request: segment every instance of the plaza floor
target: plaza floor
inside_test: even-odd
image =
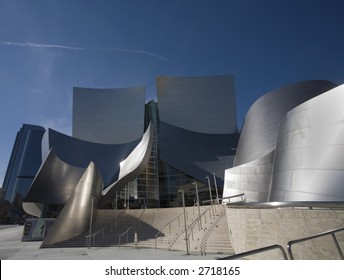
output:
[[[214,260],[224,255],[210,254],[203,256],[196,254],[192,254],[188,255],[184,252],[180,251],[157,250],[148,248],[116,247],[106,247],[84,248],[56,248],[40,249],[41,242],[21,242],[21,238],[23,230],[23,226],[2,226],[0,228],[0,260]]]

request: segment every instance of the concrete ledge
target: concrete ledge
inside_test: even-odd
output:
[[[286,246],[288,241],[305,237],[344,226],[344,210],[325,210],[293,209],[289,208],[273,209],[243,209],[227,208],[226,211],[229,229],[233,247],[235,254],[275,244],[280,244],[287,250]],[[326,236],[302,243],[293,245],[293,252],[295,259],[340,259],[331,236]],[[275,250],[255,255],[253,255],[248,259],[281,259],[282,255],[279,251]],[[344,232],[339,232],[336,236],[343,251],[344,251]]]

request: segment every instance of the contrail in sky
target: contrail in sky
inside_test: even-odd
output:
[[[0,45],[5,46],[29,47],[36,48],[45,48],[62,49],[76,51],[96,51],[117,52],[122,52],[131,53],[142,54],[154,57],[165,61],[169,61],[167,58],[157,54],[148,51],[131,49],[119,48],[88,48],[76,47],[60,45],[50,44],[40,44],[28,42],[22,43],[23,42],[18,42],[0,41]]]

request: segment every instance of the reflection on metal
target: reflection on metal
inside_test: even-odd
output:
[[[160,158],[168,164],[200,181],[205,182],[205,177],[211,173],[215,173],[219,186],[222,186],[223,182],[224,170],[233,166],[235,151],[239,138],[239,134],[207,134],[194,132],[187,130],[162,122],[160,122],[159,129],[159,144]]]
[[[344,190],[342,182],[344,181],[344,133],[343,122],[344,86],[334,87],[333,83],[326,81],[308,81],[288,86],[271,92],[260,99],[251,107],[246,117],[235,158],[235,167],[225,171],[224,196],[233,195],[237,193],[244,192],[248,201],[260,202],[265,201],[315,201],[320,200],[337,201],[344,200]]]
[[[239,194],[244,192],[246,197],[247,201],[258,202],[263,202],[268,200],[270,188],[272,168],[273,168],[274,155],[274,151],[263,157],[245,164],[228,169],[225,172],[225,178],[223,194],[224,197]]]
[[[234,80],[232,75],[223,75],[225,76],[202,77],[158,77],[156,81],[160,120],[159,125],[159,143],[160,159],[172,167],[202,182],[205,182],[205,177],[214,171],[220,186],[222,186],[224,170],[233,166],[234,157],[239,137],[237,133],[236,105],[234,90]]]
[[[22,205],[24,211],[28,214],[35,217],[41,217],[44,209],[44,204],[42,203],[27,202],[23,202]]]
[[[26,197],[25,202],[41,203],[48,204],[65,204],[69,198],[82,175],[85,169],[72,166],[61,161],[56,155],[52,149],[48,155],[48,156],[38,172],[34,180]]]
[[[228,204],[228,207],[233,208],[256,209],[265,209],[288,208],[298,208],[319,209],[329,209],[333,210],[337,209],[344,210],[344,201],[301,201],[279,202],[248,202],[240,201],[240,202]]]
[[[143,171],[146,167],[151,153],[153,141],[153,129],[151,124],[150,124],[142,138],[141,142],[137,145],[135,149],[129,154],[129,156],[120,163],[120,170],[118,180],[109,186],[103,191],[102,196],[101,207],[110,206],[116,196],[116,192],[124,188],[127,183],[133,180],[139,176]]]
[[[280,127],[273,174],[271,196],[270,201],[287,201],[310,200],[340,201],[344,200],[344,118],[343,110],[344,98],[344,84],[304,103],[290,111],[283,120]]]
[[[44,136],[42,145],[43,149],[48,149],[47,152],[52,149],[58,158],[65,163],[72,166],[85,169],[91,161],[93,161],[101,173],[105,185],[109,185],[118,179],[119,169],[119,163],[130,154],[140,141],[142,135],[131,142],[122,144],[102,144],[90,142],[74,138],[58,132],[49,128]]]
[[[89,227],[91,228],[96,215],[89,216],[93,213],[92,200],[96,210],[101,202],[103,206],[111,204],[116,195],[116,190],[120,190],[126,184],[140,175],[146,166],[151,152],[152,144],[152,135],[153,131],[150,125],[141,141],[121,163],[118,162],[119,173],[117,181],[104,190],[104,196],[102,197],[102,191],[104,186],[101,172],[97,168],[95,163],[91,161],[87,169],[73,166],[64,162],[56,156],[55,150],[50,150],[35,179],[26,198],[24,206],[28,213],[37,216],[41,216],[42,210],[36,207],[37,203],[60,205],[65,205],[41,246],[49,246],[80,234]],[[110,149],[115,145],[103,145],[77,140],[77,144],[83,146],[83,149],[90,148],[97,152],[98,147],[104,153],[107,148],[111,156],[111,152],[122,150],[115,147],[113,151]],[[50,136],[58,135],[57,139],[61,139],[59,134],[51,133]],[[76,146],[71,145],[66,150],[71,149]],[[75,150],[73,156],[78,153]],[[74,143],[72,139],[70,143]]]
[[[40,247],[47,247],[54,244],[71,238],[77,236],[87,230],[90,222],[92,200],[95,198],[94,207],[97,208],[103,187],[103,182],[100,174],[93,162],[91,162],[81,178],[67,202]]]
[[[322,80],[314,80],[312,81],[305,81],[286,86],[275,90],[268,93],[256,101],[251,107],[245,117],[245,121],[241,133],[234,164],[236,166],[244,164],[260,158],[266,155],[274,150],[276,146],[280,122],[287,112],[302,103],[337,86],[331,82]]]

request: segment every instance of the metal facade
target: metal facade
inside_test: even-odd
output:
[[[274,151],[263,157],[245,164],[228,169],[225,172],[225,179],[224,186],[223,197],[226,197],[244,193],[246,201],[262,202],[266,202],[268,200],[271,184],[271,177],[274,159]]]
[[[105,186],[109,185],[118,179],[119,169],[119,163],[125,159],[140,142],[142,135],[132,142],[123,144],[102,144],[85,141],[63,134],[49,128],[44,136],[42,145],[44,150],[43,155],[52,148],[54,153],[64,162],[70,165],[81,168],[86,168],[91,161],[95,163],[103,178]]]
[[[329,201],[344,201],[344,112],[343,108],[344,100],[344,86],[342,85],[304,103],[290,111],[285,117],[282,122],[279,131],[273,175],[271,201],[292,201],[309,200],[320,201],[324,200]]]
[[[236,103],[234,91],[234,80],[232,75],[226,75],[224,76],[202,77],[159,77],[156,79],[157,93],[159,108],[160,120],[168,124],[187,130],[200,133],[213,134],[233,134],[237,132]]]
[[[120,169],[118,179],[105,189],[102,193],[101,207],[109,207],[113,201],[116,196],[116,191],[123,189],[126,184],[131,181],[135,179],[143,172],[146,167],[151,154],[152,147],[153,141],[153,129],[151,125],[149,125],[139,144],[135,148],[124,160],[119,163]]]
[[[93,162],[91,162],[83,174],[64,207],[41,244],[41,247],[46,247],[79,235],[87,230],[90,224],[90,219],[94,222],[96,215],[96,210],[98,207],[103,187],[103,183],[101,176]]]
[[[131,142],[141,137],[143,133],[144,125],[145,86],[134,87],[113,89],[96,89],[75,87],[73,91],[73,129],[72,136],[79,139],[92,142],[106,144],[121,144]]]
[[[238,139],[237,129],[236,108],[234,89],[234,81],[232,75],[224,76],[202,77],[157,77],[157,95],[159,106],[159,143],[160,159],[174,168],[202,182],[206,181],[205,177],[215,173],[220,185],[223,183],[223,175],[225,169],[232,166]]]
[[[344,120],[343,110],[344,98],[344,86],[335,87],[333,83],[325,81],[307,81],[289,86],[269,93],[256,102],[249,110],[239,142],[235,163],[239,165],[225,171],[224,197],[244,192],[248,201],[336,201],[344,199],[344,189],[342,183],[344,179],[344,130],[343,126]]]
[[[224,170],[233,166],[233,162],[236,148],[239,136],[238,134],[210,134],[198,133],[180,128],[160,121],[159,134],[159,138],[160,158],[175,168],[201,181],[205,181],[205,177],[210,175],[211,173],[215,173],[220,186],[223,185]]]
[[[263,96],[254,103],[249,110],[245,118],[244,124],[241,133],[234,164],[236,166],[258,159],[266,155],[275,149],[278,135],[278,128],[281,120],[287,112],[302,103],[337,86],[331,82],[324,80],[312,80],[310,81],[305,81],[286,86],[272,91]]]

